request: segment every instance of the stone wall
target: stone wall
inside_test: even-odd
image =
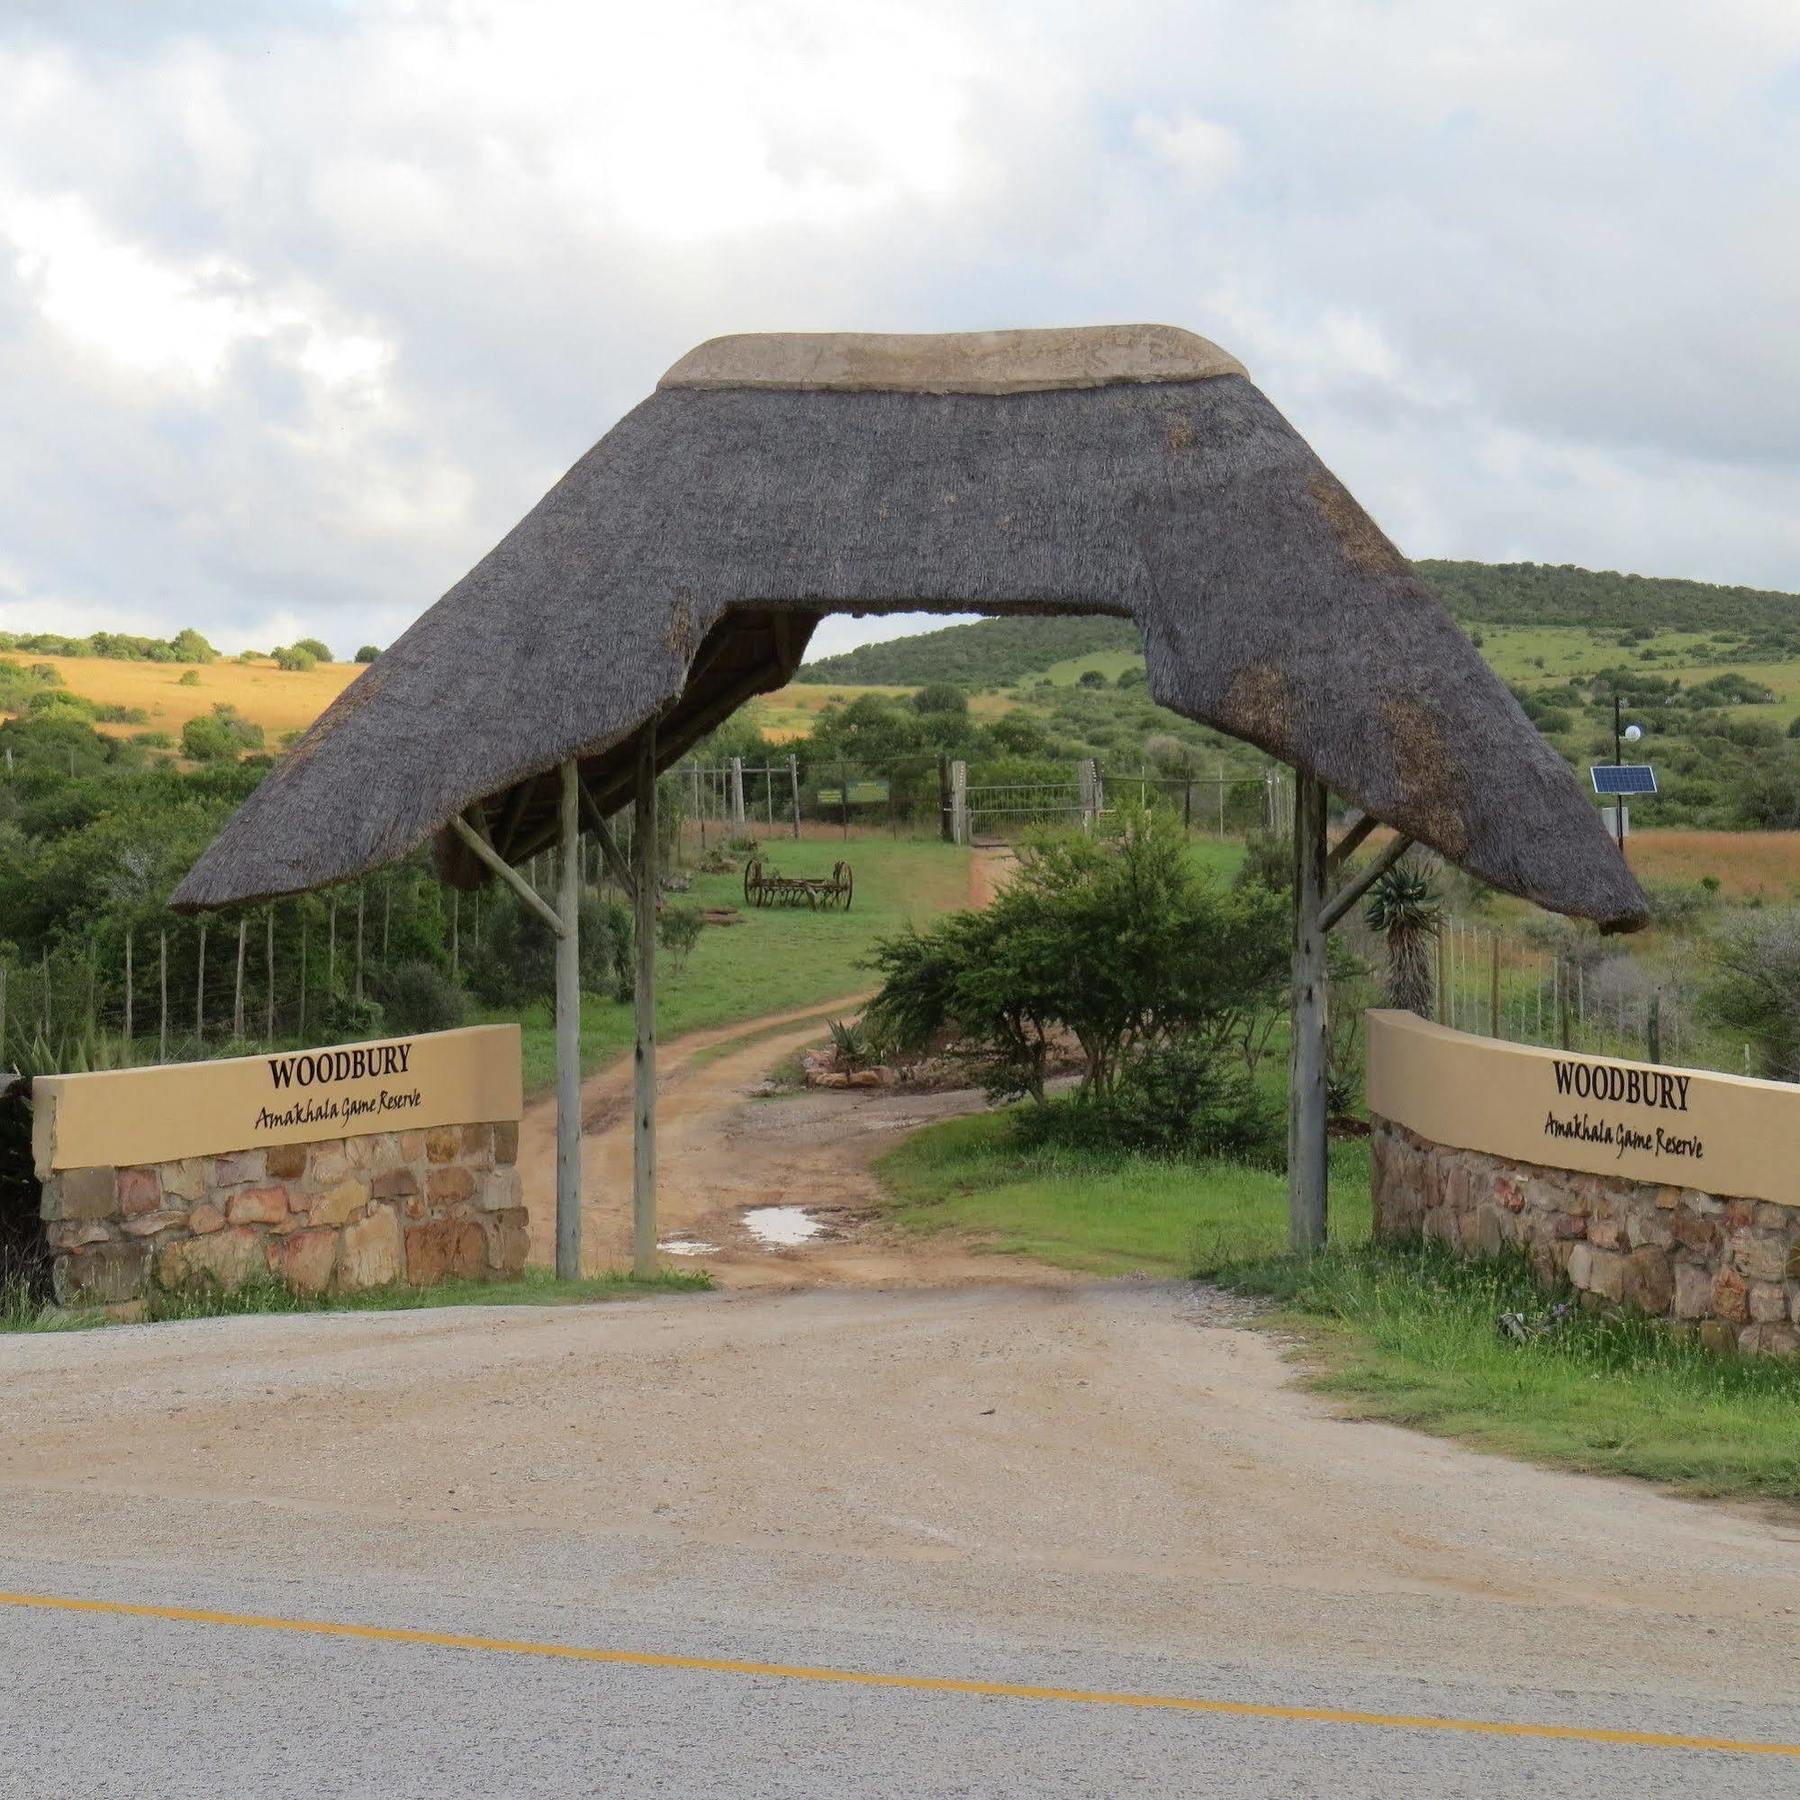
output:
[[[211,1280],[228,1288],[271,1275],[308,1294],[397,1284],[428,1285],[450,1277],[498,1279],[521,1273],[530,1236],[516,1165],[518,1125],[498,1122],[378,1133],[130,1167],[87,1167],[57,1171],[43,1181],[41,1211],[51,1256],[54,1296],[64,1305],[118,1305],[142,1298],[154,1284],[169,1288]]]
[[[1372,1118],[1374,1229],[1379,1238],[1434,1238],[1466,1254],[1495,1254],[1512,1245],[1526,1252],[1545,1282],[1565,1277],[1591,1306],[1616,1305],[1663,1318],[1717,1348],[1786,1355],[1800,1354],[1800,1208],[1537,1165],[1436,1144],[1380,1116]]]

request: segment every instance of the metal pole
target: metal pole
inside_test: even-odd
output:
[[[1291,1245],[1296,1252],[1311,1253],[1325,1246],[1328,1219],[1327,1098],[1328,996],[1326,982],[1326,937],[1320,917],[1325,902],[1327,846],[1325,785],[1305,771],[1297,773],[1294,846],[1295,870],[1288,1162]]]
[[[633,862],[636,939],[633,1208],[633,1272],[641,1279],[653,1278],[657,1268],[657,1232],[655,970],[657,900],[655,723],[645,724],[638,745],[634,802]]]
[[[556,1276],[563,1280],[578,1280],[581,1274],[581,1103],[580,1050],[581,1005],[579,951],[579,781],[577,764],[572,758],[561,765],[558,915],[562,926],[555,948],[557,1101]]]

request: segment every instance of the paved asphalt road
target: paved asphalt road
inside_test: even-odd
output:
[[[889,1795],[1789,1796],[1800,1793],[1800,1757],[1627,1741],[1608,1732],[1800,1746],[1794,1523],[1520,1467],[1384,1428],[1338,1422],[1293,1385],[1267,1335],[1223,1326],[1184,1289],[1064,1293],[816,1294],[561,1311],[231,1320],[0,1342],[10,1430],[0,1443],[0,1796]],[[1038,1698],[930,1686],[944,1681],[1055,1690]],[[82,1600],[169,1610],[157,1617],[70,1606]],[[1522,1736],[1402,1722],[1529,1726]],[[919,1685],[859,1685],[831,1673],[906,1677]]]

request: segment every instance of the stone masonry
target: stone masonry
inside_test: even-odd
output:
[[[1716,1349],[1791,1356],[1800,1353],[1800,1208],[1535,1165],[1433,1143],[1378,1115],[1372,1119],[1374,1222],[1378,1238],[1434,1238],[1466,1254],[1495,1254],[1512,1245],[1524,1250],[1546,1283],[1565,1277],[1589,1306],[1614,1306],[1664,1318]]]
[[[42,1204],[56,1299],[64,1305],[117,1305],[141,1299],[154,1284],[168,1289],[210,1280],[228,1288],[270,1275],[307,1294],[400,1284],[429,1285],[449,1278],[500,1279],[522,1272],[530,1236],[517,1167],[518,1124],[495,1123],[377,1133],[133,1167],[76,1168],[55,1173],[42,1184]]]

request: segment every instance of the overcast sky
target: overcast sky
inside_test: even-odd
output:
[[[1149,319],[1185,325],[1222,341],[1411,554],[1563,562],[1800,589],[1800,5],[1793,0],[1497,0],[986,4],[981,0],[637,0],[0,0],[0,627],[73,631],[202,629],[228,650],[321,634],[340,652],[389,639],[461,574],[694,341],[754,329],[951,329]],[[893,633],[894,621],[837,621],[815,650]]]

